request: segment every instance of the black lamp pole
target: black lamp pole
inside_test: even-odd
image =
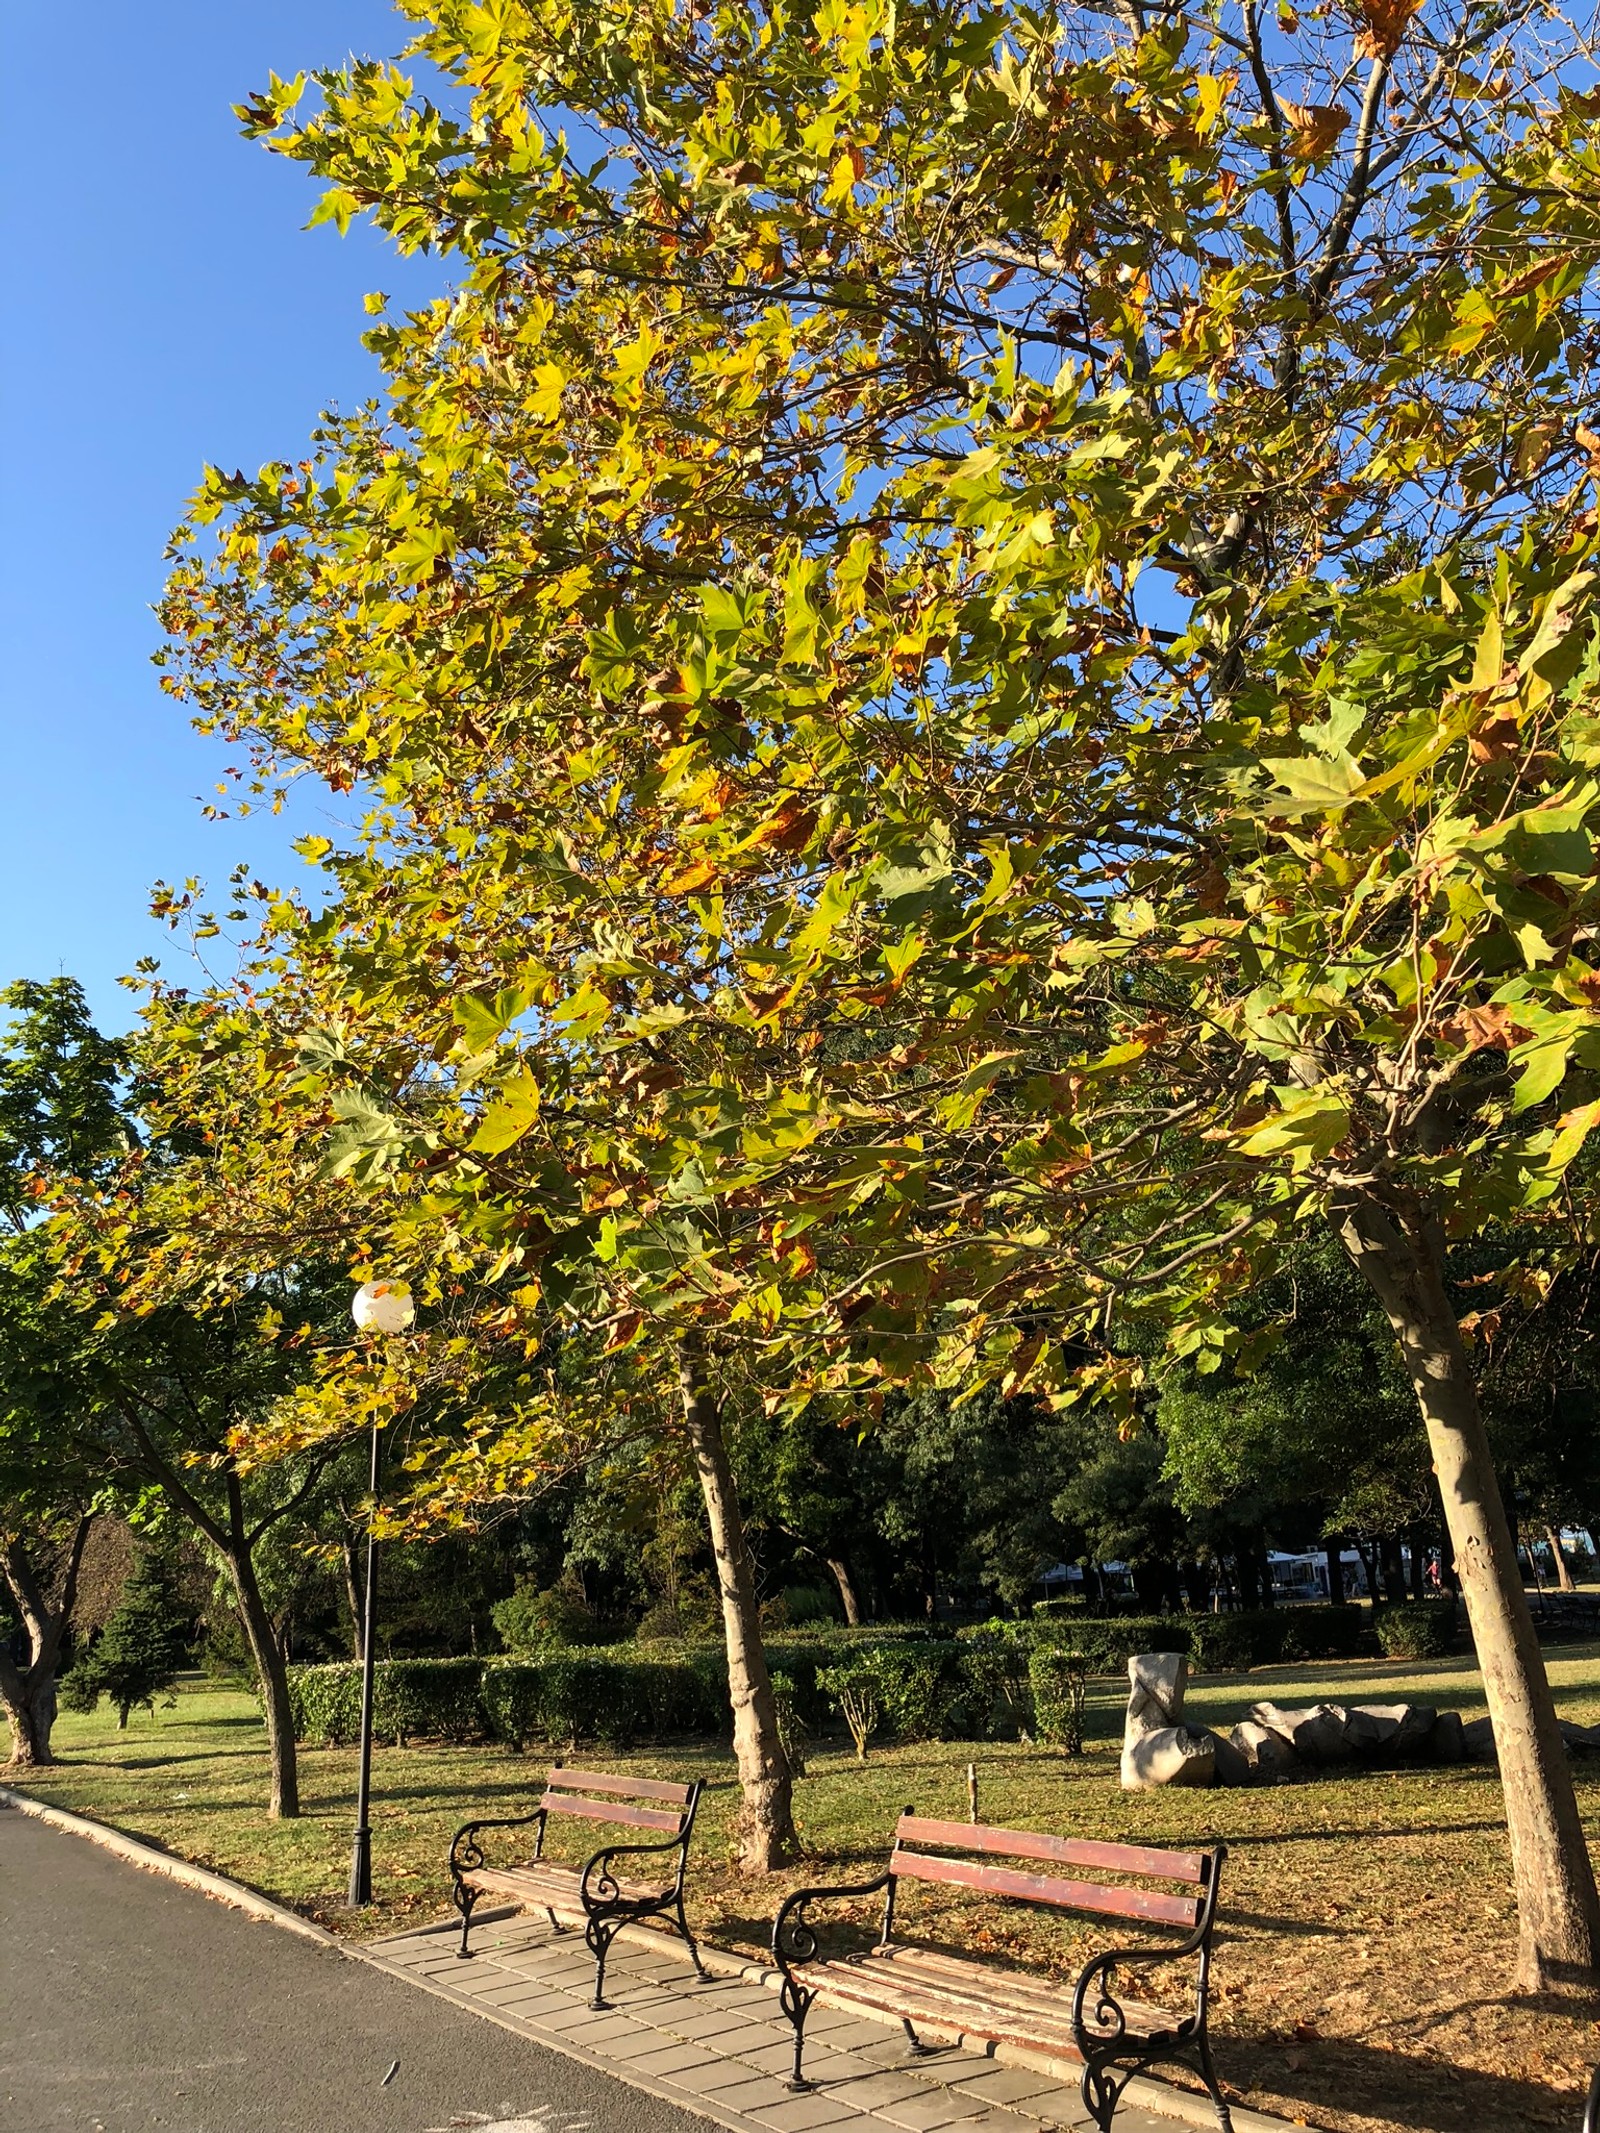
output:
[[[373,1715],[377,1547],[375,1526],[380,1470],[381,1435],[375,1422],[371,1434],[370,1469],[371,1517],[368,1534],[363,1633],[363,1663],[357,1817],[352,1854],[348,1901],[351,1907],[365,1907],[371,1903],[371,1839],[369,1809]]]

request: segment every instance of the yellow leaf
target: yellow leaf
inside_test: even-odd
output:
[[[709,859],[700,859],[662,883],[664,893],[670,895],[685,895],[714,881],[717,874],[717,866]]]

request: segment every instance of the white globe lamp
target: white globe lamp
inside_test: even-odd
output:
[[[415,1316],[415,1307],[409,1285],[400,1280],[379,1279],[368,1282],[357,1290],[352,1302],[352,1317],[358,1329],[388,1335],[402,1334],[412,1326]]]

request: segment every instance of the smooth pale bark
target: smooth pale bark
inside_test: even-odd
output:
[[[1504,1794],[1519,1918],[1518,1987],[1528,1991],[1593,1992],[1600,1953],[1600,1904],[1566,1754],[1467,1357],[1446,1285],[1444,1236],[1435,1211],[1418,1198],[1397,1193],[1392,1198],[1350,1193],[1332,1210],[1335,1229],[1353,1262],[1368,1281],[1395,1333],[1422,1413],[1493,1726]]]
[[[741,1862],[747,1871],[764,1874],[793,1861],[800,1853],[792,1815],[792,1773],[782,1745],[777,1709],[761,1636],[755,1579],[717,1400],[692,1349],[680,1352],[680,1381],[687,1432],[707,1512],[723,1618],[733,1720],[733,1738],[743,1802],[739,1828]]]
[[[825,1565],[833,1577],[838,1590],[846,1621],[848,1626],[859,1626],[862,1620],[860,1601],[848,1563],[842,1557],[824,1557]]]
[[[40,1767],[54,1763],[51,1738],[56,1711],[56,1674],[61,1646],[73,1615],[83,1554],[93,1522],[92,1513],[78,1520],[70,1540],[57,1594],[52,1601],[39,1583],[21,1538],[14,1535],[0,1545],[0,1569],[30,1641],[27,1669],[19,1668],[0,1646],[0,1700],[10,1732],[10,1765],[17,1768]]]
[[[1557,1530],[1547,1525],[1546,1536],[1551,1551],[1559,1588],[1562,1592],[1571,1593],[1576,1589]]]

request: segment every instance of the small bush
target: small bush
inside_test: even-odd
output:
[[[780,1742],[792,1776],[797,1779],[805,1775],[807,1730],[799,1718],[796,1708],[793,1682],[783,1671],[773,1671],[770,1678],[773,1691]]]
[[[1036,1647],[1028,1661],[1037,1737],[1073,1757],[1082,1754],[1084,1742],[1084,1708],[1089,1670],[1081,1653],[1051,1644]]]
[[[1386,1658],[1417,1660],[1448,1656],[1456,1642],[1455,1604],[1451,1599],[1386,1605],[1375,1610],[1374,1620],[1379,1647]]]
[[[490,1613],[506,1651],[517,1655],[532,1654],[554,1648],[592,1645],[602,1640],[593,1613],[576,1596],[560,1589],[542,1590],[530,1584],[520,1583],[509,1597],[495,1604]]]
[[[877,1648],[868,1648],[845,1657],[836,1664],[818,1671],[817,1685],[832,1697],[848,1728],[859,1760],[865,1761],[868,1744],[878,1730],[884,1715],[885,1670]]]

